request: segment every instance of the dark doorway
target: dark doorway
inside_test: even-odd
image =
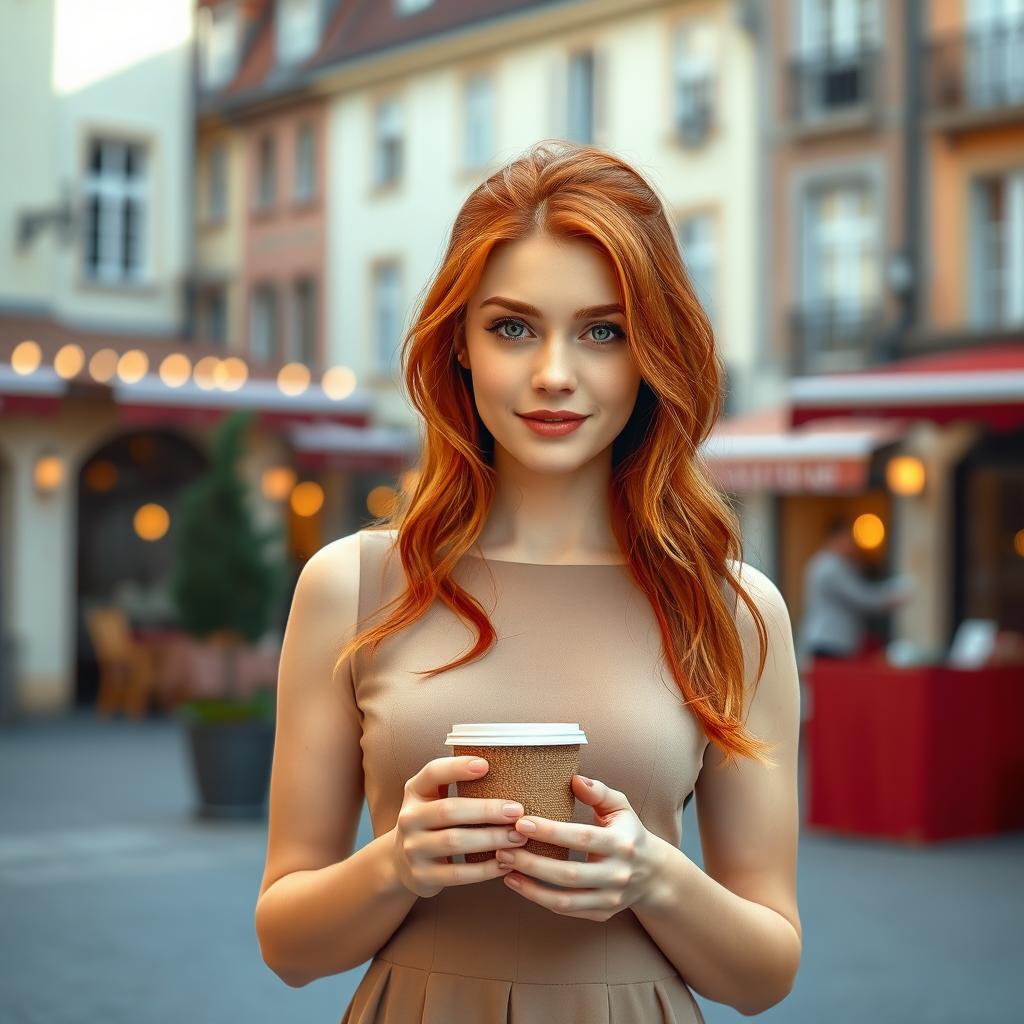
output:
[[[85,619],[86,609],[96,606],[120,606],[132,625],[173,626],[173,613],[169,605],[169,580],[174,558],[178,500],[182,488],[206,470],[208,459],[191,441],[171,431],[147,430],[124,434],[105,444],[84,462],[78,477],[78,509],[76,619],[78,633],[75,702],[79,705],[93,705],[98,690],[98,670]]]

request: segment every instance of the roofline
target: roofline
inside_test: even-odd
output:
[[[298,69],[286,80],[269,88],[255,88],[233,96],[212,96],[196,104],[196,125],[215,119],[228,120],[257,114],[313,98],[326,96],[414,74],[457,59],[473,56],[514,43],[523,43],[546,37],[555,32],[622,18],[664,7],[677,6],[679,0],[633,0],[630,11],[624,11],[620,0],[550,0],[543,4],[444,29],[430,35],[383,46],[327,63]]]

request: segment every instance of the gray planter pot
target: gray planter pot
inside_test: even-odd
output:
[[[194,777],[200,797],[197,815],[202,818],[261,818],[265,812],[272,762],[275,726],[273,721],[251,720],[234,722],[214,722],[188,721],[186,727]]]

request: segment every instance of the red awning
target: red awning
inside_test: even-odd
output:
[[[418,455],[419,442],[416,431],[398,427],[382,426],[359,428],[331,422],[295,424],[290,430],[289,436],[299,462],[310,469],[340,469],[348,471],[401,471],[413,463]]]
[[[121,421],[137,426],[149,425],[216,422],[222,415],[233,410],[248,409],[258,413],[260,420],[268,424],[285,424],[326,419],[355,426],[366,426],[369,421],[369,399],[365,393],[356,393],[342,400],[331,399],[319,385],[311,385],[298,396],[285,395],[273,380],[249,378],[238,390],[204,389],[191,380],[176,388],[165,386],[157,374],[149,374],[131,385],[118,381],[112,383],[111,390]]]
[[[59,412],[64,397],[68,391],[68,383],[48,367],[41,367],[29,374],[20,374],[14,371],[9,364],[0,363],[0,415],[54,416]]]
[[[806,426],[791,427],[789,407],[777,407],[722,420],[700,450],[718,486],[735,493],[809,493],[836,494],[861,492],[867,484],[871,457],[876,449],[903,436],[908,425],[901,420],[860,417],[835,417]]]
[[[1024,342],[1010,342],[906,359],[865,372],[842,372],[793,378],[788,385],[793,427],[824,417],[855,415],[923,419],[942,424],[960,420],[981,421],[999,432],[1024,427]]]

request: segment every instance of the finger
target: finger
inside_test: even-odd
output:
[[[599,780],[586,780],[581,776],[575,776],[577,783],[577,792],[581,793],[586,803],[593,808],[599,817],[607,817],[617,811],[629,809],[630,805],[627,797],[623,792],[606,785]]]
[[[508,869],[493,859],[478,862],[456,863],[449,856],[444,862],[434,861],[422,870],[428,884],[446,886],[473,884],[482,881],[507,875]]]
[[[543,856],[521,849],[502,849],[496,851],[496,857],[499,863],[510,864],[514,869],[514,873],[521,873],[537,880],[561,887],[575,889],[608,888],[611,883],[608,869],[601,864],[559,860],[551,857]]]
[[[470,825],[447,829],[423,830],[417,840],[417,848],[423,855],[433,859],[447,856],[470,853],[489,852],[504,849],[521,847],[526,841],[507,826],[477,826]],[[510,838],[513,834],[517,835],[516,839]]]
[[[555,821],[531,815],[519,817],[515,824],[516,830],[531,839],[589,853],[609,855],[615,852],[614,838],[607,829],[585,824]]]
[[[454,781],[465,780],[482,777],[487,771],[475,771],[469,767],[471,762],[487,760],[474,756],[462,756],[460,757],[439,757],[428,762],[406,783],[406,787],[421,798],[429,798]]]
[[[452,826],[495,824],[502,824],[511,829],[524,812],[523,804],[505,800],[455,796],[438,799],[423,810],[423,818],[429,828],[440,829]]]
[[[596,920],[603,920],[609,911],[615,909],[615,897],[602,889],[590,889],[571,892],[549,887],[543,883],[513,871],[503,879],[503,884],[535,903],[554,912],[569,916],[592,917]]]

